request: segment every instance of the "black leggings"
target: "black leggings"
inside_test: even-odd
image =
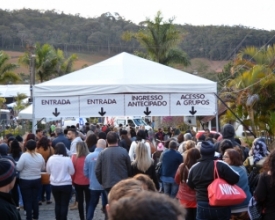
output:
[[[186,208],[186,212],[187,211],[185,219],[188,220],[196,220],[196,208]]]
[[[84,212],[84,195],[85,197],[86,208],[85,210],[86,216],[87,214],[88,207],[90,200],[90,196],[89,185],[80,185],[74,184],[78,200],[78,207],[80,219],[83,220],[85,219]]]

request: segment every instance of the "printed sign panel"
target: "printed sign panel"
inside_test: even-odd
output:
[[[171,94],[171,116],[183,115],[184,116],[192,115],[196,116],[215,115],[216,113],[216,99],[214,94],[205,94],[195,93],[193,94],[189,93],[185,93],[183,94]]]
[[[78,97],[36,97],[34,101],[35,101],[35,117],[38,118],[42,118],[46,117],[48,118],[52,118],[57,117],[55,118],[66,117],[79,117],[79,102]]]
[[[132,115],[139,116],[147,115],[150,116],[170,116],[169,107],[170,102],[169,98],[169,94],[125,94],[125,115],[128,116],[134,116]]]
[[[124,95],[118,95],[111,94],[107,95],[99,95],[81,96],[80,99],[80,115],[83,117],[95,117],[116,116],[123,116],[124,114]]]

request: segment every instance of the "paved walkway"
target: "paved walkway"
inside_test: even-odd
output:
[[[39,207],[39,220],[55,220],[54,207],[54,199],[52,198],[53,203],[51,204],[46,204],[45,202],[40,206]],[[102,204],[101,206],[101,201],[100,201],[95,211],[94,220],[105,220],[104,216],[101,210]],[[75,210],[69,210],[68,212],[68,216],[67,220],[78,220],[79,218],[79,214],[77,209]],[[24,214],[24,210],[21,209],[20,212],[22,220],[26,219],[26,217]],[[72,203],[69,204],[72,205]]]

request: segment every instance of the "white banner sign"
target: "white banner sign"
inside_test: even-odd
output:
[[[52,118],[57,117],[57,118],[64,117],[70,117],[74,116],[75,117],[79,117],[79,98],[77,97],[36,97],[35,100],[35,118],[39,118],[50,117]]]
[[[99,117],[112,116],[124,116],[124,95],[118,95],[110,94],[108,95],[101,95],[81,96],[80,99],[80,113],[81,117],[86,117],[95,116]]]
[[[216,99],[214,95],[215,94],[200,94],[198,93],[188,94],[184,93],[186,94],[170,94],[171,98],[171,116],[184,116],[193,115],[198,116],[211,115],[215,115],[216,113]]]
[[[141,116],[145,115],[160,116],[164,116],[169,115],[169,94],[126,94],[125,97],[125,115],[128,116]]]
[[[192,115],[197,116],[212,115],[216,115],[216,98],[214,94],[186,93],[180,94],[117,94],[95,95],[71,97],[35,97],[35,118],[52,117],[94,117],[117,116],[146,116],[144,115],[153,116],[188,116]]]

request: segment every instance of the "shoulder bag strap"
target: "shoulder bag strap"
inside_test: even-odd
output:
[[[216,179],[216,175],[219,179],[219,176],[217,168],[217,160],[215,160],[214,163],[214,179]]]

